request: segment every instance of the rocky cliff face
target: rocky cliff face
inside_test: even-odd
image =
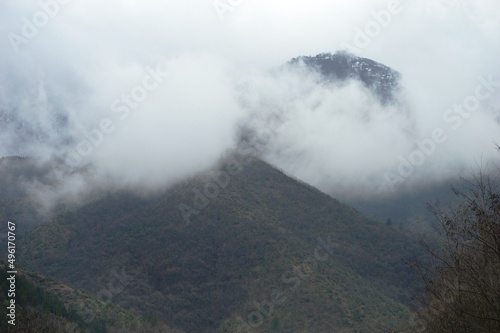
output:
[[[360,80],[364,85],[373,90],[383,103],[389,102],[394,98],[394,94],[398,87],[398,82],[400,78],[400,74],[391,68],[370,59],[358,57],[346,52],[338,52],[334,54],[328,53],[324,53],[314,56],[303,56],[295,58],[290,61],[290,65],[296,65],[302,63],[317,70],[328,79],[333,80],[340,80],[342,81],[351,79]]]

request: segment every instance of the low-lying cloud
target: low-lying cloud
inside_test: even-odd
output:
[[[494,1],[371,1],[360,4],[348,4],[343,1],[243,1],[220,18],[211,1],[108,1],[49,1],[21,3],[9,0],[0,3],[0,74],[0,155],[25,155],[37,157],[43,163],[54,158],[62,162],[54,174],[60,186],[55,188],[38,183],[35,189],[51,198],[76,198],[90,188],[107,186],[158,189],[210,168],[225,153],[237,147],[242,127],[249,133],[271,130],[271,138],[261,151],[263,158],[292,175],[339,197],[377,195],[424,182],[433,182],[455,176],[481,162],[488,163],[498,158],[492,141],[499,142],[500,74],[497,59],[500,49],[499,5]],[[353,45],[356,34],[383,11],[395,5],[400,6],[388,24],[380,24],[380,30],[357,55],[373,59],[393,68],[402,74],[399,104],[381,104],[371,91],[356,81],[329,82],[303,67],[291,68],[281,66],[293,57],[336,51],[345,43]],[[482,80],[491,80],[489,97],[481,100],[456,129],[447,112],[474,95]],[[401,176],[402,159],[418,161],[407,176]],[[433,140],[435,129],[441,129],[447,140]],[[28,38],[23,34],[31,23],[38,31]],[[47,23],[42,21],[41,10],[47,13]],[[13,35],[24,39],[13,44]],[[50,3],[53,16],[45,10]]]

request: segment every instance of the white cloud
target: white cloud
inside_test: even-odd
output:
[[[450,175],[448,170],[474,165],[477,158],[496,159],[491,140],[500,141],[498,128],[499,88],[459,130],[450,132],[442,118],[445,111],[474,92],[479,76],[493,75],[500,81],[497,59],[500,49],[500,6],[497,1],[401,1],[401,11],[357,54],[383,63],[402,72],[410,116],[395,107],[384,107],[375,102],[366,89],[355,84],[342,87],[316,85],[316,77],[293,73],[269,74],[268,69],[281,65],[293,57],[335,51],[344,43],[353,44],[356,33],[374,19],[373,14],[388,9],[391,1],[349,2],[345,1],[253,0],[243,1],[221,21],[209,0],[132,1],[72,1],[60,6],[56,14],[15,52],[7,36],[11,32],[22,36],[23,18],[33,22],[33,15],[42,10],[38,2],[6,0],[0,3],[0,111],[14,112],[25,124],[45,134],[29,142],[23,142],[16,127],[2,125],[0,154],[29,154],[44,158],[59,154],[64,143],[78,144],[82,139],[82,128],[90,132],[108,117],[116,127],[84,160],[95,164],[98,175],[107,175],[106,180],[159,187],[208,167],[224,152],[234,146],[234,136],[242,119],[252,119],[255,127],[264,126],[259,119],[266,119],[266,113],[294,115],[266,148],[266,158],[287,171],[326,190],[376,192],[385,186],[383,173],[398,167],[398,156],[408,156],[419,141],[427,138],[435,127],[445,127],[450,138],[417,170],[413,179],[420,181],[419,174],[432,174],[431,180]],[[141,83],[149,68],[159,63],[166,64],[169,77],[123,120],[110,110],[113,102]],[[68,123],[64,133],[54,133],[51,121],[56,113],[66,114]],[[242,98],[248,103],[243,108],[238,90],[242,81],[249,89]]]

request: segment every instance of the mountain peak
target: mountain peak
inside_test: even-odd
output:
[[[302,56],[292,59],[288,64],[296,65],[301,63],[308,67],[316,69],[327,79],[337,81],[343,81],[351,79],[355,79],[361,81],[367,87],[371,89],[375,92],[382,102],[387,102],[394,98],[394,92],[397,90],[400,77],[400,73],[387,66],[370,59],[359,57],[346,51],[339,51],[334,54],[330,53],[322,53],[315,56]]]
[[[384,332],[384,323],[401,324],[407,312],[409,285],[414,286],[416,278],[402,260],[410,260],[417,251],[417,242],[411,236],[369,218],[312,187],[287,176],[279,170],[258,159],[240,161],[241,168],[238,174],[223,176],[226,161],[216,170],[196,177],[164,192],[141,197],[126,191],[105,194],[73,211],[67,211],[23,236],[22,263],[35,271],[55,278],[72,287],[96,294],[102,288],[101,281],[108,281],[110,267],[125,271],[131,282],[112,297],[113,301],[139,314],[154,313],[167,326],[187,332],[237,332],[252,324],[252,314],[264,304],[273,304],[269,313],[290,314],[286,320],[263,317],[259,332],[294,332],[302,331],[329,332],[333,329]],[[194,212],[189,225],[181,214],[180,205],[188,206]],[[275,302],[272,296],[277,289],[288,302]],[[352,316],[354,304],[364,304],[363,312]],[[308,264],[317,251],[321,251],[321,260]],[[322,244],[329,244],[330,253],[317,247]]]

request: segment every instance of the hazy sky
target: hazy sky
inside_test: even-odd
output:
[[[498,159],[492,141],[499,142],[500,96],[500,2],[493,0],[356,1],[307,0],[164,0],[160,1],[2,0],[0,4],[0,85],[0,155],[22,154],[47,159],[60,156],[68,163],[66,188],[84,182],[70,176],[71,168],[88,163],[93,164],[97,182],[111,181],[121,185],[142,185],[156,187],[171,183],[211,166],[225,152],[233,148],[239,126],[245,123],[258,132],[270,127],[276,131],[264,148],[265,159],[297,177],[334,194],[378,193],[406,184],[417,184],[459,174],[463,169]],[[356,55],[376,60],[402,73],[403,105],[383,107],[365,88],[354,82],[341,86],[319,84],[317,75],[301,71],[275,70],[293,57],[347,49]],[[20,135],[23,131],[10,121],[14,115],[32,135],[28,141]],[[279,126],[271,125],[269,118],[278,114],[284,121]],[[411,172],[401,167],[402,160],[415,160]],[[467,102],[471,112],[454,107]]]

